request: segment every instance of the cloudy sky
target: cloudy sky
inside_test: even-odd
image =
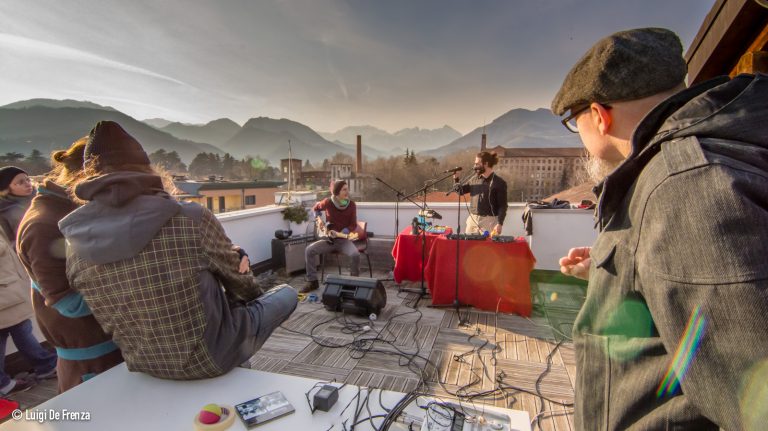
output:
[[[48,98],[86,100],[113,107],[139,119],[157,117],[198,124],[225,116],[241,123],[252,117],[290,118],[321,131],[334,131],[345,126],[370,124],[392,132],[407,127],[437,128],[447,124],[464,133],[514,108],[547,108],[569,67],[598,39],[617,30],[647,26],[669,27],[678,33],[686,50],[715,0],[347,0],[172,0],[156,1],[134,0],[3,0],[0,4],[0,105],[31,98]]]

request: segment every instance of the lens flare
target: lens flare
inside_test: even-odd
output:
[[[266,164],[264,160],[257,158],[258,159],[253,159],[251,160],[251,164],[252,168],[257,169],[262,169],[266,168]]]
[[[684,377],[700,345],[706,326],[706,320],[701,314],[700,306],[697,306],[692,312],[682,338],[676,350],[671,364],[657,390],[656,396],[659,398],[676,394],[679,390],[681,381]]]
[[[766,423],[768,423],[768,387],[765,383],[768,379],[768,360],[764,360],[752,366],[748,372],[743,376],[739,399],[742,418],[746,430],[753,430],[764,429]]]

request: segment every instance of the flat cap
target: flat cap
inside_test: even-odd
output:
[[[659,28],[642,28],[618,32],[600,40],[576,63],[566,76],[562,85],[552,102],[551,108],[554,114],[560,116],[573,107],[587,105],[593,102],[610,102],[641,99],[670,89],[684,82],[687,71],[687,66],[682,56],[682,45],[677,35],[670,30]]]

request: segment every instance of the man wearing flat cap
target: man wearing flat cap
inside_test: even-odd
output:
[[[577,366],[575,423],[580,430],[720,429],[763,429],[768,397],[764,382],[768,381],[768,265],[768,108],[768,76],[760,74],[717,78],[686,89],[684,83],[686,68],[679,39],[673,32],[655,27],[618,32],[599,41],[572,67],[552,103],[552,110],[569,130],[579,134],[590,155],[589,170],[596,180],[598,237],[592,247],[573,248],[560,261],[562,273],[589,280],[586,299],[573,329]]]

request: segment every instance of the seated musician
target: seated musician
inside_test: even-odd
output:
[[[346,182],[342,180],[332,182],[331,187],[332,196],[316,203],[314,207],[319,234],[324,237],[308,246],[305,251],[305,256],[307,283],[299,292],[305,293],[318,289],[317,268],[318,256],[333,251],[338,251],[350,257],[350,275],[359,276],[359,269],[360,253],[352,241],[356,238],[357,221],[355,203],[349,199],[349,188]],[[319,217],[325,212],[325,222]]]

